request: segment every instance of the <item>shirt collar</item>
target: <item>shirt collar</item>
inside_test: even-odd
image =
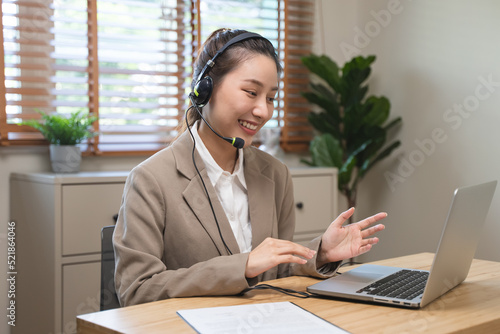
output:
[[[215,185],[224,173],[228,174],[218,165],[204,144],[202,140],[197,131],[199,123],[200,122],[196,121],[191,128],[192,133],[196,143],[196,148],[202,159],[206,165],[207,173],[213,185]],[[236,178],[241,184],[246,190],[247,187],[244,175],[243,165],[244,157],[243,153],[243,149],[238,149],[238,156],[233,173],[231,175],[236,177]]]

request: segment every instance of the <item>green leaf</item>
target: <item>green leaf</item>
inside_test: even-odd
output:
[[[342,155],[343,153],[339,141],[334,138],[331,134],[324,134],[316,137],[311,141],[310,147],[310,151],[312,158],[312,162],[314,166],[335,167],[340,168],[342,165]]]
[[[320,56],[314,54],[309,55],[301,58],[303,64],[313,73],[327,82],[329,86],[333,88],[335,91],[339,91],[341,87],[340,85],[339,68],[337,64],[332,60],[328,57],[324,55]]]
[[[377,126],[375,127],[367,127],[363,128],[361,138],[370,138],[371,140],[370,144],[358,155],[361,160],[359,165],[361,165],[363,161],[372,158],[377,152],[379,150],[383,147],[386,141],[386,131],[382,128]],[[361,141],[358,145],[362,144]]]
[[[344,78],[349,77],[353,82],[357,82],[359,85],[367,79],[371,71],[371,65],[377,58],[373,55],[367,57],[359,56],[354,58],[350,61],[345,63],[342,69],[342,73]]]
[[[344,186],[350,183],[352,176],[353,171],[355,166],[359,164],[359,157],[362,152],[368,147],[372,144],[372,140],[369,139],[352,152],[347,158],[342,166],[339,171],[339,175],[338,182],[339,180],[339,185]]]
[[[300,159],[300,163],[301,162],[309,166],[313,167],[315,166],[312,161],[311,161],[304,159]]]
[[[366,113],[362,120],[362,124],[370,126],[381,126],[388,118],[390,110],[390,103],[388,99],[383,96],[379,97],[371,96],[365,101],[364,108]]]
[[[383,128],[387,131],[391,128],[402,123],[402,119],[401,117],[397,117],[397,118],[393,120]]]
[[[338,105],[333,101],[326,98],[322,95],[317,94],[312,92],[304,92],[300,94],[310,102],[317,105],[323,109],[324,110],[328,112],[328,114],[332,116],[338,120],[339,119],[338,110]]]
[[[339,174],[338,178],[339,188],[341,189],[343,188],[350,183],[352,172],[357,163],[357,159],[355,155],[350,155],[339,170]]]
[[[338,98],[338,94],[330,87],[320,83],[310,83],[312,90],[319,94],[325,96],[323,97],[336,103],[337,103]]]
[[[338,122],[340,121],[340,113],[339,109],[340,109],[338,102],[338,95],[329,88],[324,85],[320,84],[311,84],[311,87],[316,96],[320,96],[322,98],[317,101],[310,100],[306,97],[308,101],[317,105],[324,109],[329,115]]]
[[[339,123],[331,116],[327,113],[323,112],[319,113],[312,112],[308,114],[308,120],[311,125],[317,130],[321,133],[329,133],[335,137],[335,138],[339,138],[340,136]]]
[[[395,141],[380,153],[372,160],[366,160],[362,167],[360,169],[360,175],[364,175],[377,163],[387,157],[391,154],[393,150],[400,146],[401,142],[399,141]]]
[[[57,114],[47,114],[43,112],[36,111],[41,114],[41,122],[31,120],[20,123],[20,125],[26,125],[32,127],[41,132],[44,137],[52,144],[61,145],[75,145],[88,138],[95,136],[95,134],[92,129],[92,123],[96,121],[97,117],[85,115],[79,111],[68,116]]]
[[[371,72],[370,66],[375,60],[375,56],[371,56],[365,57],[359,56],[354,58],[350,61],[345,63],[342,72],[341,83],[343,95],[341,100],[345,106],[359,104],[364,98],[368,90],[368,86],[361,86],[363,83],[369,76]]]
[[[345,105],[344,112],[344,131],[346,138],[350,139],[354,137],[359,137],[361,128],[362,128],[363,124],[360,120],[362,116],[363,112],[360,104],[358,103],[353,104]],[[352,146],[349,143],[348,146]]]

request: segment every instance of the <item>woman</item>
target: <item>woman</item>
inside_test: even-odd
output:
[[[194,65],[192,105],[186,116],[189,131],[183,130],[171,145],[148,159],[132,170],[125,186],[122,204],[114,235],[116,262],[115,282],[119,299],[122,306],[175,297],[237,294],[261,281],[292,275],[332,276],[342,260],[359,255],[369,250],[378,240],[373,234],[383,229],[383,224],[367,228],[387,215],[381,213],[346,227],[341,226],[353,213],[353,209],[344,212],[330,225],[324,234],[311,242],[308,247],[291,242],[295,224],[292,182],[288,168],[276,159],[251,146],[253,137],[272,116],[281,68],[275,50],[269,41],[258,35],[252,35],[244,31],[222,29],[216,31],[207,39]],[[234,138],[244,148],[236,148],[220,137]]]

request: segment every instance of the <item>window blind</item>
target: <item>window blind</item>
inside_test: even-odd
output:
[[[313,0],[191,1],[183,0],[78,0],[3,0],[2,11],[4,77],[0,78],[5,87],[0,113],[0,145],[25,145],[46,144],[40,134],[30,128],[17,125],[23,120],[40,118],[35,110],[68,114],[78,110],[88,111],[100,117],[95,127],[99,134],[90,143],[82,145],[87,154],[108,155],[149,154],[162,148],[176,135],[175,130],[187,106],[187,95],[191,81],[191,65],[200,41],[205,39],[211,31],[223,26],[258,32],[273,42],[284,65],[284,72],[274,115],[268,126],[282,128],[282,147],[288,151],[304,150],[312,137],[306,116],[309,108],[299,94],[307,87],[308,75],[300,62],[300,57],[310,52],[313,22]]]
[[[27,127],[20,127],[16,124],[25,119],[38,118],[34,112],[36,108],[43,109],[51,107],[53,93],[56,88],[54,80],[55,74],[55,59],[51,57],[55,49],[50,37],[54,29],[52,18],[53,9],[43,1],[22,2],[6,0],[2,2],[3,54],[4,75],[3,80],[5,92],[2,108],[0,131],[0,139],[2,144],[10,143],[31,144],[40,143],[41,135]]]
[[[161,148],[175,136],[175,130],[186,108],[185,101],[188,75],[187,70],[192,60],[192,30],[193,26],[192,13],[185,11],[189,4],[184,1],[172,0],[145,1],[97,0],[99,18],[97,22],[98,29],[99,75],[100,88],[99,93],[99,109],[100,125],[99,150],[112,152],[149,150],[153,151]]]

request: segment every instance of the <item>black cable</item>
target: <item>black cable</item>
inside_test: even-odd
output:
[[[274,286],[267,284],[260,284],[253,287],[248,288],[244,290],[239,294],[243,295],[247,292],[254,290],[266,289],[270,289],[284,294],[303,299],[311,297],[315,297],[316,296],[312,294],[307,292],[298,291],[291,289],[283,288]]]
[[[191,130],[188,120],[188,112],[193,108],[197,108],[196,104],[192,103],[194,104],[188,108],[185,113],[185,119],[188,130],[191,136],[193,141],[192,158],[193,163],[197,173],[201,181],[209,203],[212,212],[214,217],[219,234],[224,246],[230,255],[234,255],[233,254],[227,245],[222,235],[219,223],[214,210],[212,202],[207,189],[204,181],[199,170],[195,161],[196,140]]]
[[[323,296],[312,293],[293,290],[294,289],[290,289],[278,287],[267,284],[259,284],[244,290],[239,294],[242,295],[248,292],[254,290],[266,289],[270,289],[288,295],[299,298],[303,298],[303,299],[312,297],[315,298],[323,298]],[[340,268],[346,265],[359,264],[363,264],[359,262],[345,262],[338,267]],[[343,274],[337,271],[336,274],[340,275]]]
[[[219,137],[224,140],[226,140],[226,138],[221,135],[216,131],[212,128],[212,127],[206,120],[199,109],[191,95],[189,95],[192,105],[188,110],[194,107],[205,124],[209,127],[211,131]]]

